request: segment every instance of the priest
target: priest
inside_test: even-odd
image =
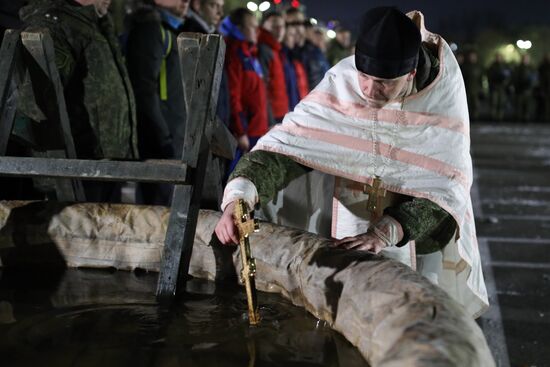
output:
[[[469,119],[464,85],[459,67],[450,48],[443,38],[426,30],[422,14],[414,11],[406,15],[392,7],[379,7],[367,11],[363,18],[354,55],[343,60],[328,71],[323,80],[284,120],[259,141],[253,151],[243,157],[232,174],[224,192],[223,214],[216,228],[216,235],[223,244],[239,243],[232,215],[236,199],[244,199],[251,206],[273,202],[280,190],[305,183],[311,185],[292,201],[288,201],[273,213],[277,223],[286,203],[293,205],[290,215],[312,218],[330,208],[331,232],[335,246],[354,251],[370,251],[394,258],[412,267],[443,288],[476,318],[489,306],[482,272],[471,202],[472,167],[470,154]],[[303,179],[314,173],[333,180],[315,180],[323,189],[319,190]],[[303,228],[316,233],[315,223],[305,223]],[[328,199],[331,205],[319,204]],[[314,198],[309,197],[313,191],[318,195]],[[303,210],[296,204],[302,200]]]

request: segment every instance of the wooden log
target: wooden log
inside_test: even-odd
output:
[[[312,234],[263,222],[260,232],[252,235],[250,240],[257,267],[256,284],[259,290],[279,293],[297,305],[302,306],[315,316],[326,321],[356,346],[372,366],[383,367],[411,366],[436,367],[454,366],[491,367],[495,364],[480,328],[461,305],[452,300],[445,292],[406,266],[393,260],[359,251],[346,251],[330,247],[331,241]],[[123,269],[144,268],[150,270],[159,270],[165,230],[168,220],[168,208],[105,204],[75,204],[70,206],[48,202],[25,203],[17,202],[0,202],[0,258],[8,266],[4,260],[19,247],[37,249],[53,242],[56,250],[65,260],[68,266],[97,267],[113,266]],[[219,212],[201,211],[199,218],[189,272],[193,276],[210,279],[234,279],[240,271],[240,256],[235,247],[219,245],[212,233],[220,216]],[[41,261],[46,261],[48,257],[42,252]]]

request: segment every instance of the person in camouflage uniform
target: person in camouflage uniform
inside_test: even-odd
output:
[[[134,96],[110,17],[106,12],[111,0],[38,0],[20,10],[20,15],[28,30],[39,29],[47,29],[53,40],[55,53],[55,60],[63,87],[70,123],[78,157],[90,159],[112,158],[121,159],[137,158],[137,141]],[[44,116],[37,115],[28,100],[19,105],[20,113],[24,114],[36,123],[43,123]],[[55,104],[55,100],[50,99],[47,104]]]
[[[515,116],[518,121],[531,121],[535,107],[535,95],[534,90],[537,83],[537,71],[534,66],[531,65],[530,56],[526,54],[522,56],[520,64],[516,66],[512,75],[512,81],[514,88]]]
[[[20,16],[27,30],[46,29],[52,37],[55,54],[55,61],[64,90],[64,95],[77,157],[87,159],[134,159],[138,158],[135,107],[134,96],[110,16],[106,13],[111,0],[38,0],[20,10]],[[31,131],[57,130],[56,117],[52,112],[57,110],[53,92],[50,86],[44,86],[41,93],[37,93],[34,87],[35,98],[24,98],[26,91],[18,104],[18,117],[15,129]],[[120,201],[120,184],[89,182],[84,182],[87,201]],[[33,150],[51,150],[52,139],[34,133]]]

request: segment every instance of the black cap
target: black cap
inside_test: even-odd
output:
[[[366,74],[380,78],[391,79],[404,75],[416,68],[418,61],[421,39],[420,31],[413,21],[394,7],[378,7],[367,11],[363,17],[355,51],[355,61],[357,69]]]

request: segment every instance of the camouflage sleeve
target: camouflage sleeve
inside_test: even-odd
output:
[[[286,186],[294,179],[312,170],[312,169],[304,166],[281,154],[258,150],[249,153],[243,156],[230,176],[229,180],[239,177],[244,177],[252,181],[256,187],[260,199],[260,203],[266,203],[272,199],[278,191]]]
[[[456,222],[450,214],[436,204],[427,199],[413,198],[412,200],[404,202],[394,207],[386,208],[385,213],[395,218],[402,226],[404,234],[404,239],[396,246],[401,246],[412,240],[416,241],[416,250],[418,254],[428,254],[443,249],[453,236],[457,228]]]

